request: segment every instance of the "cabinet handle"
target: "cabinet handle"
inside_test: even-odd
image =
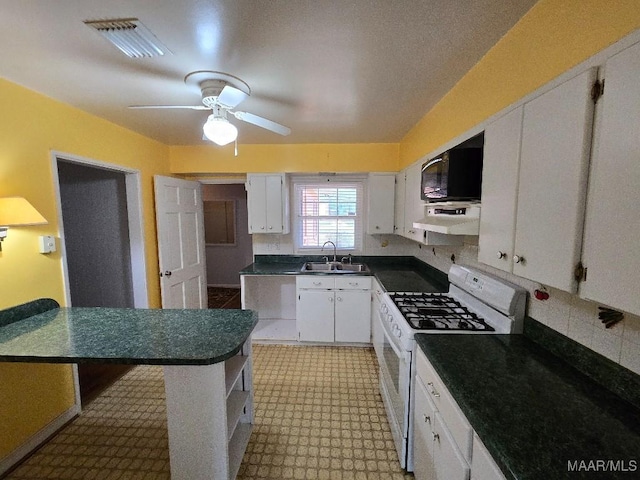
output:
[[[376,225],[375,228],[375,229],[379,230],[377,229],[380,229],[380,227]]]
[[[430,392],[433,396],[437,398],[440,397],[440,394],[435,390],[433,382],[428,382],[427,384],[430,388]]]
[[[319,282],[313,282],[313,285],[315,286],[319,286],[323,283]]]
[[[423,419],[425,423],[431,423],[431,419],[429,415],[423,414]]]
[[[438,436],[440,435],[434,432],[433,433],[432,431],[433,441],[439,441],[440,437]]]
[[[342,300],[342,298],[341,297],[337,297],[337,301],[341,302]]]
[[[355,286],[354,287],[359,285],[359,283],[357,282],[349,282],[350,287],[351,286]]]
[[[329,297],[329,301],[332,302],[334,302],[334,298],[333,297]]]
[[[164,276],[169,277],[172,275],[172,272],[167,270],[167,271],[164,272]]]
[[[260,229],[263,230],[266,228],[263,226],[261,226]]]
[[[271,230],[274,228],[271,226],[268,227],[270,231]]]
[[[499,251],[497,253],[497,258],[500,259],[505,259],[507,255],[505,252]]]
[[[524,264],[525,260],[524,257],[518,255],[514,255],[513,259],[514,263],[520,263]]]

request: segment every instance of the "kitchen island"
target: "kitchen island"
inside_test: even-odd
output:
[[[0,312],[0,361],[39,363],[98,363],[163,365],[165,384],[170,458],[172,479],[233,479],[239,467],[250,435],[253,415],[251,355],[250,337],[257,322],[257,313],[249,310],[180,310],[61,307],[52,299],[41,299]]]

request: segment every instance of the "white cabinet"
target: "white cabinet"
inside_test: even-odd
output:
[[[368,177],[368,198],[367,221],[367,234],[381,234],[394,233],[394,214],[395,192],[395,174],[383,173],[370,173]]]
[[[596,78],[596,69],[590,69],[525,104],[521,111],[515,110],[488,127],[485,133],[485,144],[481,222],[479,244],[479,260],[522,277],[570,292],[575,291],[577,284],[574,278],[574,270],[580,259],[583,222],[594,104],[590,97],[590,91]],[[520,133],[518,127],[520,114],[522,118]]]
[[[249,338],[241,348],[239,353],[223,362],[210,365],[164,366],[170,460],[172,473],[172,478],[183,479],[208,478],[232,479],[236,477],[251,434],[253,420],[252,367],[251,339]],[[200,442],[193,442],[194,438],[199,438]]]
[[[423,353],[418,351],[416,363],[417,374],[416,383],[414,419],[414,475],[417,480],[469,480],[472,438],[473,432],[470,425]]]
[[[640,71],[640,44],[635,44],[612,57],[605,63],[605,88],[603,97],[599,100],[595,133],[596,139],[589,183],[584,243],[583,262],[587,270],[586,280],[580,285],[580,296],[640,315],[640,297],[637,293],[637,286],[640,282],[640,256],[637,251],[640,234],[640,216],[638,212],[640,201]]]
[[[405,172],[405,198],[404,221],[404,230],[403,235],[408,238],[423,243],[425,238],[425,230],[413,227],[414,222],[424,217],[425,211],[424,203],[420,197],[421,175],[421,164],[418,162],[407,168]]]
[[[471,468],[471,480],[506,480],[506,477],[502,473],[478,436],[474,432],[473,445],[473,450]]]
[[[395,195],[394,202],[395,200],[394,211],[394,232],[395,234],[404,236],[405,222],[405,201],[406,203],[405,192],[406,173],[404,170],[395,175]]]
[[[289,220],[288,187],[287,179],[285,174],[247,174],[247,193],[248,223],[249,233],[285,234],[289,232]]]
[[[298,276],[296,280],[297,292],[296,312],[299,341],[316,342],[371,343],[371,278],[366,276],[357,276],[339,277],[328,275]]]

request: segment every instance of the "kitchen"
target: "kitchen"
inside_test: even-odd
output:
[[[50,149],[124,165],[141,170],[143,176],[142,201],[144,207],[145,259],[147,265],[157,265],[151,175],[193,175],[204,172],[214,175],[227,173],[332,171],[339,172],[392,172],[399,171],[448,144],[455,145],[455,139],[504,108],[638,28],[640,22],[634,2],[618,2],[602,11],[598,2],[578,2],[542,1],[398,143],[337,144],[239,145],[239,157],[233,157],[233,149],[214,149],[210,147],[173,145],[152,141],[6,81],[1,86],[3,105],[11,114],[2,119],[3,144],[1,156],[0,181],[3,195],[21,195],[27,197],[49,221],[49,226],[12,230],[3,245],[1,290],[3,308],[38,297],[64,298],[64,286],[60,277],[59,254],[49,257],[37,255],[31,245],[37,234],[56,234],[56,209],[50,172]],[[74,403],[72,374],[69,368],[58,366],[2,366],[3,384],[8,385],[2,406],[3,423],[17,433],[2,443],[2,456],[7,454]],[[621,325],[605,330],[593,322],[584,321],[583,310],[594,317],[596,307],[560,290],[553,289],[549,301],[531,302],[529,315],[637,372],[637,319],[629,315]],[[381,247],[383,241],[370,245],[373,254],[405,254],[415,256],[446,273],[453,253],[459,263],[475,263],[477,247],[472,244],[454,247],[428,247],[404,239],[389,237],[389,246]],[[148,266],[149,306],[159,306],[159,288],[155,269]],[[256,239],[254,254],[273,253],[266,239]],[[44,116],[34,115],[33,111],[44,112]]]

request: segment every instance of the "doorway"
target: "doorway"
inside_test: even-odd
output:
[[[209,308],[240,308],[240,270],[253,262],[253,254],[252,237],[248,232],[248,221],[247,198],[244,183],[210,184],[204,182],[202,187],[204,208],[205,244],[207,273]]]
[[[146,280],[142,289],[135,285],[140,276],[140,266],[144,264],[144,259],[139,257],[142,234],[132,220],[140,216],[138,202],[131,202],[136,185],[135,179],[136,173],[77,159],[55,156],[54,163],[58,189],[58,203],[61,222],[61,241],[66,284],[67,305],[78,307],[107,307],[130,308],[146,306]],[[126,365],[99,364],[79,364],[77,368],[80,404],[86,404],[133,367]],[[141,301],[141,289],[145,298]]]

